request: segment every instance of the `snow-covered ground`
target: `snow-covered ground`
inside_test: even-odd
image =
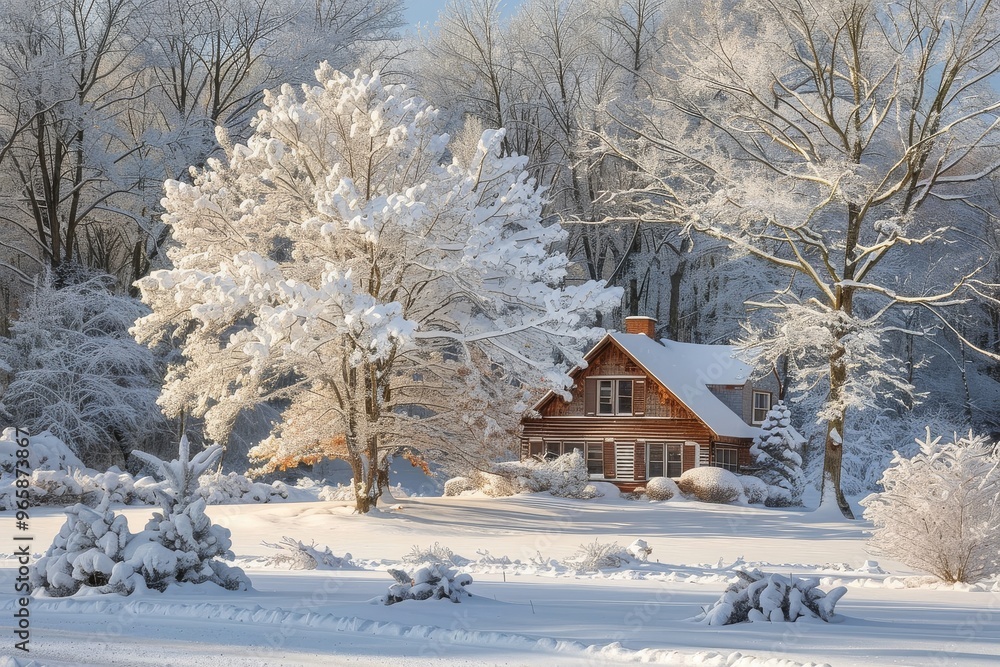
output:
[[[418,497],[389,501],[381,513],[355,516],[346,502],[322,502],[211,506],[208,511],[213,520],[231,529],[237,561],[249,574],[255,590],[240,594],[207,587],[181,588],[126,599],[115,595],[62,599],[31,599],[31,656],[13,650],[13,541],[0,559],[0,655],[15,655],[7,664],[74,665],[596,665],[635,662],[704,665],[979,665],[996,663],[1000,654],[1000,587],[929,587],[900,564],[882,560],[874,568],[865,549],[864,522],[844,522],[824,513],[679,501],[645,503],[615,499],[569,500],[543,495],[525,495],[506,499]],[[686,620],[720,596],[735,567],[749,566],[785,574],[820,576],[822,589],[844,584],[850,590],[837,606],[840,623],[750,624],[712,628]],[[447,601],[408,601],[387,607],[374,601],[393,583],[385,569],[397,565],[414,548],[434,545],[450,548],[475,579],[469,589],[476,596],[457,605]],[[336,555],[352,554],[356,569],[290,572],[265,563],[276,551],[261,544],[286,536],[330,547]],[[557,561],[571,557],[581,544],[597,541],[627,545],[641,537],[653,548],[649,561],[595,573],[579,573]],[[44,551],[65,516],[56,508],[33,508],[34,552]],[[133,531],[141,529],[152,508],[123,508]],[[0,535],[14,534],[13,517],[0,515]]]

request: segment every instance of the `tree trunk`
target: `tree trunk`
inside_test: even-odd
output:
[[[832,490],[839,508],[845,518],[854,519],[854,514],[842,491],[841,480],[844,439],[844,429],[846,418],[846,408],[838,407],[835,416],[828,421],[826,434],[823,473],[823,487],[821,491],[821,504],[828,498],[828,491]],[[828,403],[837,404],[841,402],[847,381],[847,369],[844,360],[845,350],[839,344],[831,354],[830,392]]]

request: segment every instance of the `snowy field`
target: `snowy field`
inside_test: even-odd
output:
[[[541,494],[508,498],[410,498],[389,502],[381,513],[355,516],[346,503],[324,502],[211,506],[209,516],[232,530],[237,563],[249,573],[255,591],[240,594],[206,586],[124,598],[115,595],[31,601],[31,662],[18,655],[11,665],[593,665],[644,662],[687,665],[982,665],[996,663],[1000,654],[1000,587],[957,588],[929,585],[895,562],[866,563],[863,522],[847,523],[819,513],[678,501],[647,503],[622,500],[566,500]],[[839,623],[752,624],[710,628],[687,620],[720,596],[734,568],[748,566],[785,574],[821,576],[823,589],[845,584],[849,591],[837,606]],[[414,548],[436,544],[450,549],[473,577],[472,598],[458,605],[447,601],[408,601],[387,607],[374,601],[392,582],[385,569],[398,563]],[[354,570],[287,571],[265,562],[278,552],[261,544],[287,536],[353,554]],[[582,544],[597,541],[628,545],[640,537],[654,549],[647,562],[582,574],[562,564]],[[12,596],[16,562],[6,554],[0,561],[5,656],[13,653]],[[42,551],[64,520],[59,508],[35,508],[32,513],[36,551]],[[152,509],[133,506],[122,510],[134,531],[142,526]],[[3,535],[14,534],[12,517],[0,517]]]

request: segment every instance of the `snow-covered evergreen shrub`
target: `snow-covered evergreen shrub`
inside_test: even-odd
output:
[[[469,574],[458,572],[444,564],[434,563],[418,569],[412,574],[396,569],[391,569],[387,572],[397,581],[389,589],[383,603],[389,605],[406,600],[448,599],[457,604],[464,597],[471,597],[471,593],[464,589],[474,581]]]
[[[444,485],[443,496],[460,496],[463,492],[477,489],[473,480],[468,477],[456,477],[447,480]]]
[[[30,470],[59,470],[68,471],[86,468],[83,463],[64,442],[50,432],[46,430],[33,435],[29,434],[28,461]],[[0,471],[7,473],[14,473],[17,459],[16,452],[19,448],[16,442],[17,428],[5,428],[0,436]],[[22,438],[26,431],[22,430]]]
[[[108,592],[113,570],[125,557],[125,548],[132,537],[128,530],[126,518],[115,514],[109,507],[109,496],[105,495],[95,510],[80,503],[66,509],[67,519],[43,557],[32,566],[29,577],[32,588],[43,590],[47,596],[58,597],[69,596],[85,590]]]
[[[758,477],[751,475],[738,475],[738,478],[743,488],[743,491],[748,503],[753,504],[762,504],[767,502],[769,497],[770,486]]]
[[[729,585],[721,598],[713,604],[705,607],[693,620],[709,625],[726,625],[745,622],[794,622],[802,618],[817,618],[828,622],[833,618],[835,605],[848,589],[838,586],[827,593],[818,588],[818,578],[787,578],[779,574],[767,574],[754,569],[753,571],[735,571],[738,581]]]
[[[874,553],[887,556],[934,575],[947,582],[974,582],[1000,573],[1000,462],[996,448],[984,438],[971,434],[942,443],[942,437],[932,437],[928,427],[924,438],[916,440],[921,450],[910,459],[895,452],[892,464],[882,476],[883,492],[871,495],[863,500],[864,516],[874,523],[870,545]]]
[[[206,501],[197,495],[199,478],[218,461],[222,454],[221,446],[213,445],[191,458],[187,436],[181,436],[178,460],[164,462],[140,451],[135,453],[159,469],[167,484],[155,491],[162,511],[155,513],[142,532],[130,542],[126,562],[116,566],[111,583],[128,594],[142,587],[163,590],[172,583],[194,583],[211,582],[230,590],[247,590],[249,581],[241,569],[229,566],[217,559],[233,557],[229,529],[213,524],[205,513]]]
[[[279,550],[279,553],[268,558],[267,564],[271,566],[286,567],[292,570],[317,570],[342,569],[352,567],[351,554],[347,553],[341,557],[335,556],[328,546],[320,547],[313,542],[308,545],[285,535],[279,543],[261,542],[264,546]]]
[[[692,496],[704,502],[719,503],[729,503],[737,501],[742,494],[743,487],[739,479],[734,473],[719,467],[697,467],[684,472],[678,482],[678,487],[682,493]]]
[[[755,438],[750,452],[755,458],[753,474],[762,480],[770,487],[766,501],[767,506],[783,507],[801,504],[801,497],[805,487],[805,478],[802,467],[802,448],[805,441],[791,425],[790,412],[783,402],[778,401],[768,412],[760,432]]]
[[[680,490],[677,484],[672,479],[665,477],[654,477],[647,480],[644,491],[649,500],[656,501],[665,501],[680,495]],[[636,489],[637,494],[640,489]]]

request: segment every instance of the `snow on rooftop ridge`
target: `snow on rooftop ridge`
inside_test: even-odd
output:
[[[746,438],[754,437],[759,429],[747,424],[708,389],[708,385],[743,385],[751,377],[752,367],[736,357],[736,347],[728,345],[709,345],[684,343],[668,340],[655,341],[642,334],[611,333],[611,337],[658,381],[680,400],[719,436]]]

